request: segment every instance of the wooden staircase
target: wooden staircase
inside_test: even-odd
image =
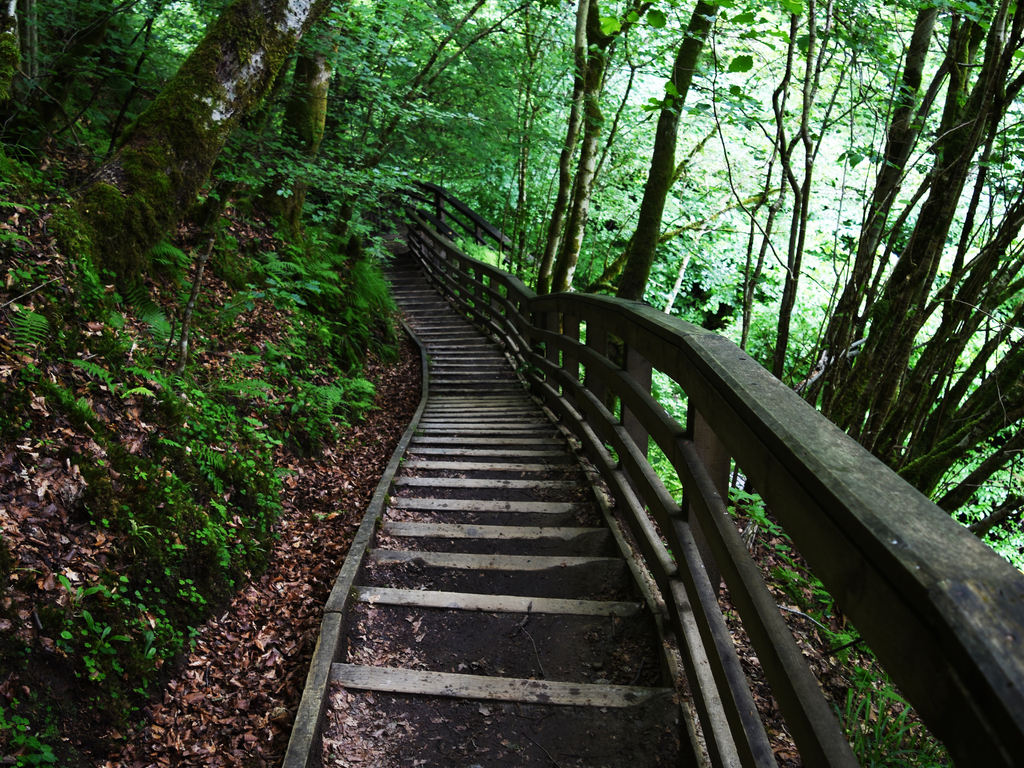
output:
[[[542,765],[626,767],[693,764],[695,759],[674,685],[674,669],[628,546],[561,433],[529,397],[498,346],[462,319],[430,288],[410,257],[398,257],[390,278],[407,322],[426,347],[430,362],[429,398],[361,567],[356,573],[342,625],[342,658],[331,666],[328,710],[322,738],[323,765],[466,766]]]

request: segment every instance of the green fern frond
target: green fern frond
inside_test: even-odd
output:
[[[375,311],[391,313],[396,311],[396,306],[390,291],[390,287],[378,265],[368,260],[364,260],[353,264],[351,270],[351,276],[353,296],[358,303]]]
[[[79,368],[89,375],[101,380],[112,392],[116,392],[116,386],[112,372],[88,360],[72,360],[72,364]]]
[[[16,310],[12,315],[11,322],[15,342],[18,347],[27,350],[43,343],[49,335],[49,323],[46,317],[30,310],[25,309],[16,304],[11,307]]]
[[[218,387],[220,390],[243,398],[268,400],[270,395],[278,391],[276,387],[267,382],[257,379],[241,380],[221,383]]]
[[[149,325],[151,332],[160,345],[166,344],[169,339],[171,331],[171,325],[163,309],[152,300],[144,284],[137,283],[125,289],[124,298],[134,308],[139,319]]]
[[[299,264],[289,261],[273,260],[262,265],[264,271],[267,275],[271,275],[281,280],[303,278],[307,276],[306,270]]]
[[[188,255],[170,243],[165,240],[153,246],[150,252],[150,257],[153,263],[176,273],[182,272],[186,267],[189,261]]]

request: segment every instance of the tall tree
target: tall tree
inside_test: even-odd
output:
[[[572,203],[557,259],[552,273],[551,292],[562,292],[570,288],[582,246],[597,167],[598,151],[604,127],[604,118],[600,103],[600,98],[609,57],[609,48],[618,38],[623,37],[648,10],[653,3],[637,1],[606,33],[597,0],[591,0],[587,18],[588,59],[584,78],[583,97],[583,134],[572,192]]]
[[[536,289],[539,294],[547,294],[551,286],[551,274],[562,236],[572,183],[572,162],[581,125],[585,82],[588,64],[587,45],[588,18],[591,5],[590,0],[578,0],[573,52],[574,68],[573,88],[566,137],[559,154],[557,191],[548,227],[548,232],[536,282]]]
[[[6,0],[0,7],[0,101],[4,101],[9,97],[11,84],[20,64],[20,47],[18,35],[18,21],[16,13],[17,0]]]
[[[64,216],[58,223],[59,234],[72,243],[83,235],[102,264],[120,274],[135,274],[145,266],[145,254],[194,202],[228,136],[243,116],[259,104],[295,44],[328,7],[328,0],[268,0],[259,4],[253,0],[234,0],[223,12],[155,101],[126,132],[116,153],[89,178],[76,195],[77,222]]]
[[[677,52],[663,106],[659,114],[652,157],[636,227],[627,247],[628,253],[616,296],[624,299],[639,300],[643,298],[659,241],[661,224],[667,196],[675,176],[676,162],[675,157],[680,117],[701,52],[719,9],[717,5],[699,0],[694,8],[684,39]]]

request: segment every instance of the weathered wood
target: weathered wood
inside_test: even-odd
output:
[[[527,458],[538,458],[567,460],[572,457],[566,451],[550,450],[521,450],[498,447],[493,449],[471,449],[443,448],[414,445],[409,453],[416,455],[433,455],[470,458],[478,457]]]
[[[558,568],[600,566],[608,568],[622,568],[623,562],[620,558],[597,557],[516,555],[481,555],[473,554],[372,549],[367,555],[376,562],[381,564],[396,563],[411,563],[431,567],[464,570],[515,571],[538,571]]]
[[[644,500],[631,514],[640,516],[648,504],[669,538],[685,542],[695,556],[693,537],[644,466],[645,439],[636,440],[601,412],[609,388],[658,444],[694,493],[690,517],[714,522],[708,510],[726,499],[722,479],[731,454],[908,698],[961,764],[1011,766],[1024,751],[1024,654],[1015,646],[1024,635],[1024,578],[725,339],[644,306],[578,293],[537,297],[513,277],[460,255],[459,266],[443,264],[444,281],[459,284],[468,270],[492,287],[491,303],[501,306],[506,343],[527,366],[526,377],[563,419],[577,408],[581,418],[566,423],[597,456],[597,466],[611,486],[624,469]],[[691,436],[710,450],[695,458],[676,424],[644,393],[645,386],[606,359],[608,333],[625,342],[628,357],[633,351],[681,385],[696,416],[690,420]],[[838,766],[848,760],[832,752],[827,728],[806,706],[811,693],[795,691],[779,700],[805,760]],[[751,626],[755,648],[773,677],[795,674],[780,662],[780,641],[773,632],[756,630],[774,622],[755,601],[739,600],[741,616]],[[745,705],[735,699],[730,723],[745,761],[756,763],[766,756],[739,713]],[[708,647],[726,640],[712,632],[705,612],[717,612],[717,602],[706,595],[695,601],[694,584],[687,584],[688,598]],[[724,553],[723,544],[731,534],[704,549],[719,549],[711,569],[723,556],[735,582],[740,560]],[[453,248],[421,223],[429,248]],[[532,354],[526,339],[546,341],[545,355]],[[731,684],[721,664],[715,678],[725,692]],[[622,467],[606,457],[605,440],[614,446]],[[586,347],[578,345],[577,322],[586,326]],[[578,363],[585,367],[585,386],[579,386]],[[742,577],[732,596],[748,590]],[[699,557],[686,570],[704,570]],[[531,320],[547,316],[546,329]],[[694,485],[694,474],[712,478]],[[561,317],[562,333],[550,320]]]
[[[554,465],[487,462],[419,460],[412,459],[405,462],[404,466],[408,469],[436,470],[477,471],[512,472],[545,472],[558,471],[565,472],[567,468]],[[574,468],[570,471],[578,471]]]
[[[391,498],[390,503],[391,507],[414,510],[425,510],[479,512],[501,512],[558,515],[566,515],[580,511],[584,505],[570,502],[540,502],[493,500],[468,500],[425,498],[400,496]]]
[[[501,678],[378,667],[364,667],[346,664],[337,664],[332,667],[331,680],[346,687],[387,692],[557,705],[621,708],[636,706],[657,697],[675,695],[674,689],[568,683],[510,678]]]
[[[608,537],[608,531],[603,528],[526,526],[505,526],[454,524],[420,523],[385,521],[383,528],[384,532],[394,537],[427,537],[457,539],[496,539],[501,540],[558,539],[565,541],[596,536]]]
[[[356,587],[356,594],[359,601],[371,604],[395,605],[415,607],[501,613],[543,614],[617,617],[624,618],[635,615],[640,609],[640,603],[560,599],[502,595],[496,596],[479,594],[421,590],[409,590],[375,587]]]
[[[402,476],[394,479],[394,485],[400,486],[446,488],[456,488],[542,490],[569,490],[576,487],[575,483],[568,481],[540,480],[477,479],[451,478],[427,478]]]
[[[489,438],[474,437],[458,438],[439,436],[417,435],[412,442],[414,446],[426,445],[453,445],[457,444],[472,445],[514,446],[531,445],[537,446],[544,445],[564,445],[564,440],[554,437],[534,437],[527,435],[510,435],[496,436]]]

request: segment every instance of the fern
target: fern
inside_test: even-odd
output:
[[[139,282],[125,289],[125,299],[135,308],[138,318],[149,326],[154,337],[160,345],[164,345],[169,341],[171,333],[171,326],[162,308],[153,301],[144,285]]]
[[[18,347],[27,350],[31,349],[43,343],[48,337],[50,328],[47,318],[30,310],[25,309],[16,304],[11,307],[16,310],[11,318],[14,340]]]
[[[221,391],[249,399],[257,399],[268,400],[270,395],[278,390],[267,382],[257,379],[250,380],[243,380],[221,383],[218,387]]]
[[[165,240],[152,247],[150,254],[151,261],[159,268],[174,276],[180,276],[186,267],[189,261],[188,255]]]
[[[84,371],[86,373],[104,382],[112,393],[116,393],[116,386],[112,372],[88,360],[72,360],[72,364]]]

